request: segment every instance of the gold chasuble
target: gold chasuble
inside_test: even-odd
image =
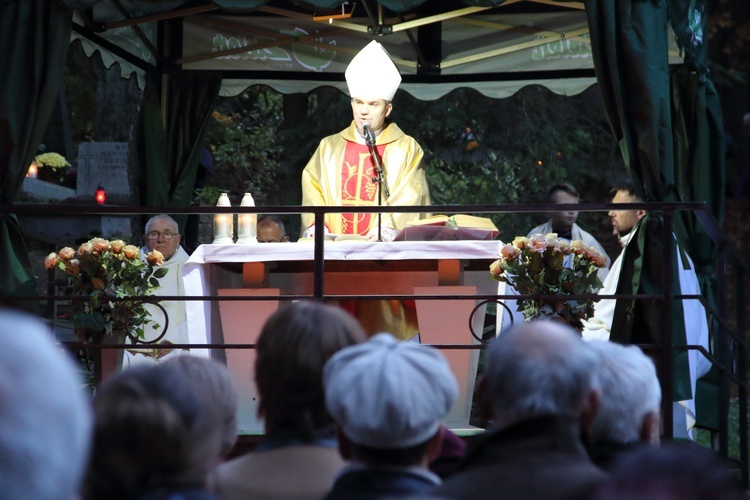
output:
[[[347,129],[323,139],[304,170],[302,177],[302,206],[377,206],[379,185],[372,180],[376,175],[374,164],[367,146],[352,123]],[[429,205],[430,199],[426,176],[421,164],[423,152],[418,143],[393,123],[389,123],[376,138],[376,149],[379,155],[390,194],[388,198],[382,195],[382,205],[391,207]],[[403,340],[413,337],[418,331],[414,301],[382,300],[360,300],[356,301],[344,301],[340,304],[357,318],[369,334],[386,331]],[[326,214],[325,222],[329,232],[336,234],[354,234],[365,235],[377,232],[377,213],[343,213]],[[400,231],[406,223],[425,217],[429,214],[411,213],[383,213],[381,223],[383,228]],[[302,214],[302,230],[314,224],[314,214]]]
[[[304,170],[302,177],[302,206],[377,206],[379,184],[373,182],[376,172],[369,150],[352,122],[347,129],[323,139]],[[383,206],[403,206],[426,205],[430,203],[429,191],[424,170],[421,165],[423,151],[416,141],[405,134],[395,123],[389,123],[376,138],[376,150],[380,156],[385,178],[391,194],[387,199],[383,193],[381,202]],[[352,212],[342,214],[334,213],[326,215],[325,222],[330,232],[336,234],[353,234],[366,235],[377,230],[377,214]],[[401,230],[407,222],[422,218],[427,214],[407,213],[382,213],[382,227]],[[302,214],[302,230],[314,224],[314,214]]]

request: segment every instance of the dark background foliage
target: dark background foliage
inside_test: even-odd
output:
[[[471,89],[458,89],[435,101],[421,101],[404,92],[399,92],[394,100],[393,120],[407,133],[416,138],[425,151],[425,164],[434,204],[467,205],[463,212],[471,213],[471,205],[482,205],[544,202],[549,185],[561,181],[571,182],[581,190],[583,201],[602,202],[607,201],[609,185],[626,174],[614,140],[604,117],[596,87],[591,87],[580,95],[567,97],[554,94],[544,87],[529,86],[508,99],[490,99]],[[223,100],[214,114],[209,135],[209,149],[214,156],[214,171],[200,197],[206,205],[216,201],[219,191],[226,191],[237,201],[245,190],[252,192],[259,206],[294,205],[300,202],[299,180],[302,170],[321,138],[345,128],[352,119],[348,96],[332,88],[321,88],[301,98],[291,99],[265,87],[253,87],[239,96]],[[500,214],[493,216],[505,239],[522,234],[545,219],[546,214]],[[590,230],[609,232],[606,215],[585,213],[581,215],[582,224]],[[304,109],[302,121],[284,120],[285,100],[293,100]],[[286,224],[294,227],[297,221],[291,216]]]

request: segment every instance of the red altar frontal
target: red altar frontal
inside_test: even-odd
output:
[[[444,300],[425,298],[416,301],[420,343],[435,345],[470,345],[479,343],[471,334],[469,323],[471,315],[479,301],[475,296],[505,294],[504,285],[489,278],[489,263],[498,257],[499,241],[380,242],[340,241],[324,243],[323,295],[372,295],[465,296]],[[313,296],[314,247],[311,242],[242,245],[203,245],[196,250],[183,269],[187,296],[264,296],[263,300],[187,301],[190,343],[254,344],[267,318],[291,296]],[[257,417],[258,394],[253,380],[255,349],[229,349],[221,350],[193,349],[192,353],[216,358],[225,361],[240,393],[238,421],[242,434],[257,434],[263,431],[262,421]],[[478,349],[442,349],[458,381],[461,395],[447,417],[447,425],[459,432],[471,432],[469,420],[479,354]],[[473,317],[473,330],[480,336],[484,325],[484,306],[479,306]]]

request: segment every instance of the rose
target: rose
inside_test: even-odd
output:
[[[89,241],[93,247],[94,251],[101,253],[109,249],[110,244],[107,240],[100,238],[94,238]]]
[[[604,268],[606,265],[606,259],[603,255],[599,254],[596,254],[598,255],[592,257],[592,261],[594,265],[600,268]]]
[[[157,250],[151,250],[146,256],[146,260],[149,265],[159,266],[163,264],[164,258],[163,254]]]
[[[565,255],[569,255],[571,253],[571,249],[570,244],[567,240],[561,239],[559,241],[559,251],[563,252]]]
[[[121,253],[123,249],[125,246],[125,242],[121,240],[117,239],[119,240],[114,240],[110,242],[110,249],[112,253],[117,254]]]
[[[547,240],[545,236],[540,234],[534,234],[528,239],[529,245],[530,252],[543,253],[547,246]]]
[[[496,276],[498,276],[502,274],[503,270],[502,265],[502,261],[500,260],[495,260],[490,266],[490,271],[491,275]]]
[[[557,238],[557,233],[550,233],[546,235],[547,241],[547,248],[558,253],[561,249],[561,240]]]
[[[75,256],[75,251],[73,248],[69,247],[65,247],[60,250],[59,254],[59,258],[65,261],[69,261],[71,259]]]
[[[81,244],[78,250],[78,254],[82,256],[87,254],[91,254],[93,251],[93,246],[91,242],[89,242],[91,241]]]
[[[529,241],[528,238],[521,236],[514,238],[513,242],[512,240],[512,245],[519,249],[519,250],[523,250],[526,246],[528,246]]]
[[[70,261],[66,263],[66,271],[75,276],[78,276],[80,271],[79,265],[80,263],[78,259],[71,259]]]
[[[139,248],[133,245],[127,245],[123,248],[123,252],[126,258],[131,259],[132,259],[136,258],[139,254]]]
[[[58,262],[58,257],[56,253],[52,252],[45,259],[44,264],[46,269],[54,269],[57,265],[59,261]]]
[[[512,260],[517,258],[520,254],[520,250],[512,244],[506,244],[500,249],[500,254],[504,259],[508,260]]]
[[[594,247],[589,246],[584,248],[583,253],[595,266],[602,268],[606,266],[606,258]]]
[[[574,240],[570,242],[570,247],[571,251],[579,255],[583,254],[586,247],[585,243],[583,241],[579,240]]]

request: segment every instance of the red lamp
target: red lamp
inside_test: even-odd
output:
[[[95,192],[95,198],[96,202],[100,205],[104,204],[106,200],[106,191],[103,186],[102,184],[99,184]]]

